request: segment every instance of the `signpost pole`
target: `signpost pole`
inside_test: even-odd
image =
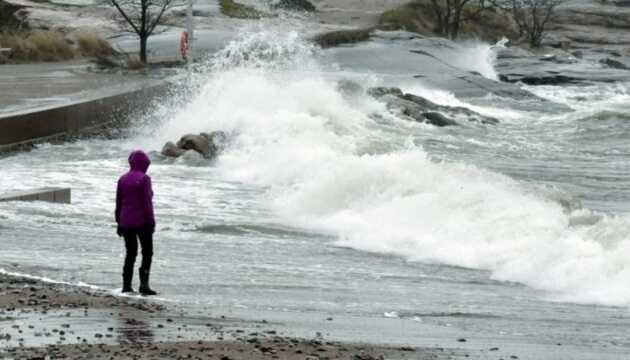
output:
[[[194,32],[193,13],[193,0],[188,0],[187,15],[187,22],[188,44],[188,51],[187,58],[190,59],[192,58],[192,54],[194,39],[194,35],[193,30]]]

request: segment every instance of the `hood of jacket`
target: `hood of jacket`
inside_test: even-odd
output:
[[[146,153],[140,150],[136,150],[131,153],[128,160],[129,161],[130,169],[136,171],[140,171],[144,173],[147,171],[151,162],[149,158]]]

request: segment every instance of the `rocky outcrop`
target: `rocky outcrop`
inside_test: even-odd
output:
[[[281,0],[272,5],[277,8],[294,11],[303,11],[312,12],[316,11],[316,7],[308,0]]]
[[[458,123],[457,122],[453,120],[448,118],[440,113],[436,112],[426,112],[422,114],[424,116],[428,123],[432,124],[439,127],[458,125]]]
[[[484,124],[496,124],[500,122],[497,119],[485,116],[463,107],[455,107],[439,105],[434,103],[427,99],[416,95],[405,93],[399,88],[378,87],[367,90],[369,95],[386,103],[389,110],[393,111],[411,120],[418,122],[431,124],[439,127],[460,125],[460,122],[467,121],[478,122]]]
[[[536,50],[539,54],[512,47],[499,50],[495,67],[500,81],[511,83],[521,83],[529,85],[559,85],[588,84],[596,82],[610,83],[620,81],[630,81],[630,62],[619,50],[612,48],[591,48],[587,50],[577,50],[570,53],[552,48],[544,48]],[[594,61],[605,65],[600,67],[593,66]]]
[[[162,149],[161,154],[168,157],[178,157],[182,155],[187,151],[178,147],[172,142],[171,143],[170,141],[166,143]]]
[[[193,150],[197,152],[206,158],[210,157],[210,143],[209,138],[201,134],[197,135],[191,134],[187,134],[182,137],[176,144],[177,148],[185,150]]]
[[[630,67],[627,61],[623,62],[625,61],[610,58],[600,59],[600,63],[610,68],[624,70],[630,70]]]
[[[576,2],[568,3],[557,9],[543,41],[543,45],[561,48],[563,44],[568,44],[568,51],[582,49],[584,58],[599,61],[600,59],[596,53],[600,50],[612,47],[615,51],[627,49],[630,43],[630,9],[617,7],[613,1],[602,1],[600,2]]]
[[[499,77],[500,81],[512,83],[522,83],[528,85],[562,85],[575,84],[581,82],[577,78],[565,75],[550,71],[542,71],[534,73],[520,73],[500,74]]]
[[[0,31],[14,31],[28,28],[27,24],[24,21],[24,15],[20,13],[24,6],[19,5],[0,0]]]
[[[183,155],[188,151],[193,151],[198,153],[207,159],[215,158],[223,149],[227,140],[227,135],[221,131],[216,131],[211,133],[189,134],[182,136],[177,143],[167,142],[162,149],[161,154],[168,157],[179,157]]]

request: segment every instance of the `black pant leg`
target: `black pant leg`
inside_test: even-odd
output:
[[[131,278],[133,275],[133,269],[137,255],[138,247],[138,237],[136,232],[129,231],[124,233],[124,239],[125,243],[126,253],[125,261],[123,271],[123,275]]]
[[[144,231],[139,232],[139,236],[140,242],[142,249],[142,261],[141,266],[139,270],[149,272],[151,267],[153,252],[153,235],[151,231],[147,230],[142,230]]]

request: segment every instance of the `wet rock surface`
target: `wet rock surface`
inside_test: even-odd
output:
[[[520,50],[504,49],[497,60],[496,69],[499,74],[499,79],[504,82],[515,83],[521,83],[529,85],[564,85],[598,83],[596,82],[611,83],[621,81],[630,81],[630,74],[627,70],[625,60],[608,57],[600,57],[606,53],[598,53],[599,59],[594,59],[592,55],[586,56],[582,50],[577,55],[568,53],[550,53],[542,55],[524,52]],[[549,50],[556,52],[558,50]]]
[[[297,11],[304,11],[311,12],[316,11],[316,7],[310,1],[306,0],[278,0],[272,7],[288,10]]]
[[[543,48],[532,51],[513,47],[501,52],[498,59],[497,70],[502,81],[532,85],[561,85],[584,84],[601,82],[610,83],[618,81],[630,81],[630,76],[627,72],[630,62],[630,9],[612,1],[571,1],[564,4],[558,8],[543,41]]]
[[[396,88],[376,87],[368,90],[368,94],[386,103],[389,110],[417,122],[430,124],[439,127],[460,125],[460,122],[468,121],[494,125],[499,123],[499,120],[479,114],[466,108],[446,106],[436,104],[429,100],[417,95],[403,93],[402,89]]]
[[[474,68],[466,69],[464,65],[456,61],[465,50],[461,45],[446,39],[424,37],[404,31],[374,31],[370,43],[363,43],[326,50],[342,70],[379,74],[384,86],[398,87],[402,83],[412,86],[416,85],[425,88],[443,90],[466,102],[477,105],[497,105],[488,98],[500,98],[510,101],[510,106],[516,109],[561,112],[569,110],[565,105],[554,103],[541,98],[523,89],[518,85],[489,78],[490,74],[483,76]],[[530,54],[525,50],[522,54],[512,54],[509,60],[505,54],[504,62],[509,66],[520,62],[523,55]],[[511,72],[513,68],[508,66],[507,72]],[[535,70],[540,70],[540,66]]]
[[[162,149],[161,153],[163,156],[176,158],[186,154],[189,151],[193,151],[199,154],[206,159],[211,159],[216,157],[224,147],[227,140],[227,135],[221,131],[215,131],[210,133],[188,134],[183,136],[175,143],[171,142],[167,142]]]

